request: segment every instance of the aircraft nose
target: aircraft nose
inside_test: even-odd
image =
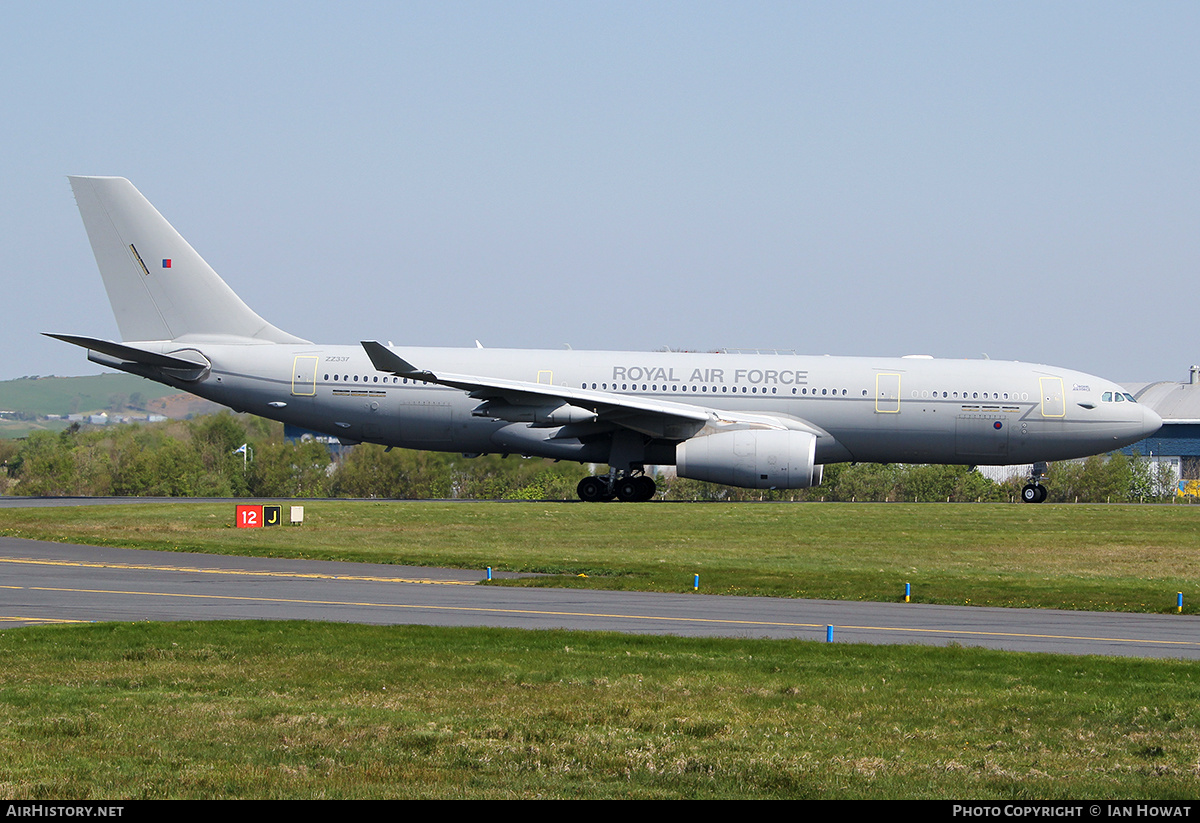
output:
[[[1163,421],[1160,415],[1153,410],[1146,406],[1142,405],[1142,436],[1147,437],[1158,431],[1163,426]]]

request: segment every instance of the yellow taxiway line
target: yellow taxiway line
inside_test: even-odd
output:
[[[25,558],[0,558],[0,563],[91,568],[161,571],[283,578],[328,579],[359,581],[457,585],[474,585],[479,581],[473,580],[440,580],[424,578],[413,578],[343,575],[338,574],[262,571],[239,569],[204,568],[163,565],[112,563],[78,561],[65,561]]]
[[[608,613],[573,612],[567,611],[388,603],[361,601],[318,600],[162,592],[150,592],[42,587],[4,587],[45,591],[151,597],[169,597],[267,603],[284,603],[327,606],[362,607],[489,614],[574,617],[727,626],[731,625],[782,628],[824,629],[828,624],[751,620]],[[1128,643],[1191,647],[1200,646],[1200,641],[1162,640],[1134,638],[1102,637],[934,628],[929,629],[889,626],[849,625],[837,624],[836,629],[889,632],[905,632],[970,637],[988,637]]]

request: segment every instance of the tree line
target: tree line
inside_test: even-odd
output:
[[[73,426],[62,432],[36,432],[19,441],[0,441],[0,489],[4,494],[34,496],[115,496],[452,499],[575,499],[575,487],[584,476],[607,468],[491,454],[470,459],[458,454],[389,449],[365,443],[348,449],[336,460],[325,444],[285,441],[281,425],[261,418],[224,412],[183,421],[99,427]],[[822,486],[804,490],[750,490],[668,476],[658,477],[659,500],[810,500],[874,502],[1015,502],[1026,479],[1020,476],[997,482],[966,466],[879,464],[832,464],[825,467]],[[1048,484],[1050,502],[1150,502],[1176,499],[1174,477],[1166,465],[1155,467],[1143,458],[1115,455],[1052,465]]]

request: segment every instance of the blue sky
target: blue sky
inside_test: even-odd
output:
[[[280,328],[326,344],[379,339],[414,345],[624,349],[766,347],[815,354],[979,356],[1053,363],[1121,380],[1182,379],[1200,351],[1191,351],[1191,289],[1199,271],[1200,5],[1193,3],[735,3],[244,3],[13,3],[0,5],[0,153],[6,169],[0,224],[0,269],[9,297],[0,330],[0,377],[100,372],[75,348],[37,335],[44,330],[115,338],[116,328],[65,177],[68,173],[128,176],[251,306]]]

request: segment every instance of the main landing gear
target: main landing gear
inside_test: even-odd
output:
[[[621,473],[619,477],[616,472],[611,472],[606,476],[594,476],[585,478],[578,483],[577,492],[580,499],[586,502],[597,502],[618,499],[624,502],[640,502],[652,499],[656,491],[656,485],[653,479],[643,474]]]
[[[1048,466],[1046,462],[1040,462],[1033,465],[1030,477],[1030,482],[1025,485],[1022,490],[1022,502],[1029,503],[1040,503],[1046,500],[1049,491],[1041,483],[1048,471]]]

